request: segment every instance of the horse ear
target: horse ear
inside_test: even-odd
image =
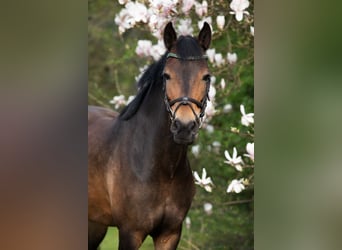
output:
[[[199,43],[204,50],[207,50],[209,48],[211,41],[211,29],[208,23],[206,22],[204,22],[204,24],[198,36],[198,39]]]
[[[165,47],[166,47],[169,52],[173,46],[177,39],[177,35],[173,27],[172,22],[169,22],[166,26],[164,32],[164,41]]]

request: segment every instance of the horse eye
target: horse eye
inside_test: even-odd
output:
[[[169,80],[170,79],[170,75],[166,73],[164,73],[162,77],[163,77],[164,80]]]
[[[211,76],[208,74],[204,76],[203,79],[205,82],[209,84],[211,80]]]

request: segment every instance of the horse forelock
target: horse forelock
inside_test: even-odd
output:
[[[177,41],[175,46],[177,55],[181,57],[181,58],[196,57],[201,56],[203,55],[203,51],[199,44],[198,40],[191,36],[180,36]]]

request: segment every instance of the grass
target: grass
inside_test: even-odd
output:
[[[106,235],[100,246],[100,250],[109,250],[118,249],[118,232],[117,228],[113,227],[109,227]],[[144,242],[142,246],[138,249],[145,250],[149,250],[154,249],[152,237],[147,237]]]

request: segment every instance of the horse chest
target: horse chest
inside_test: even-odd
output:
[[[161,225],[176,225],[181,224],[191,204],[193,196],[193,191],[190,184],[189,188],[188,185],[182,187],[176,184],[178,183],[174,183],[169,185],[161,185],[160,190],[155,196],[155,202],[150,205],[148,211],[155,211],[149,214],[151,220],[153,225],[157,227]]]

